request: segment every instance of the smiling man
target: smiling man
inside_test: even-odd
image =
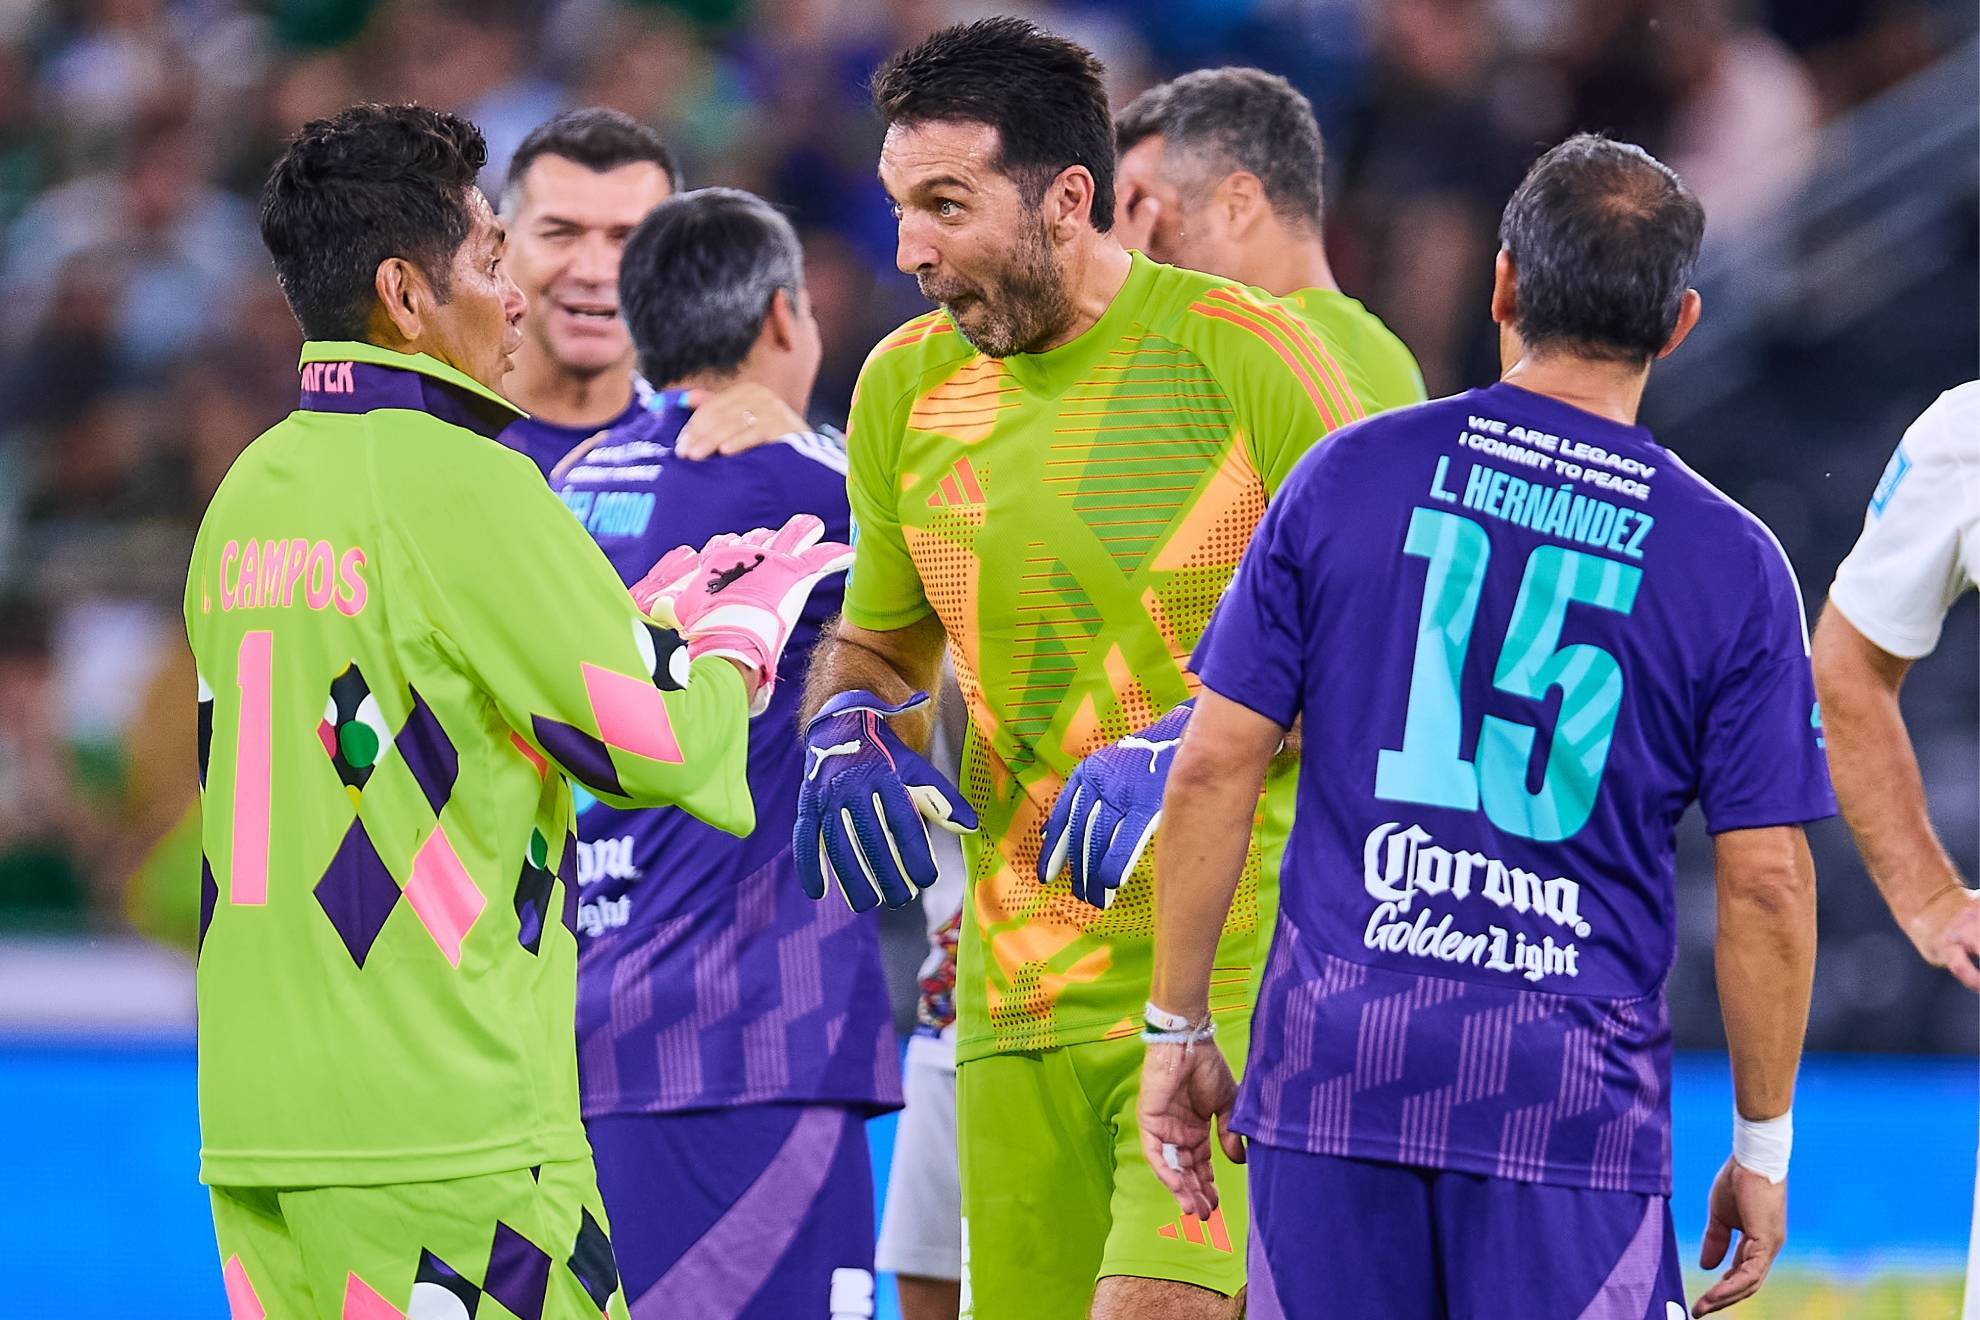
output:
[[[642,219],[681,187],[680,171],[664,140],[651,128],[614,109],[591,107],[565,111],[529,133],[510,160],[503,197],[511,270],[531,309],[505,392],[527,415],[505,429],[501,441],[529,456],[547,476],[563,456],[604,429],[633,423],[652,391],[637,374],[633,342],[619,310],[618,276],[624,245]],[[693,410],[676,443],[685,457],[734,452],[806,430],[802,419],[773,393],[753,381],[717,390],[691,392],[685,402]]]
[[[1015,18],[949,27],[888,61],[874,76],[874,100],[887,127],[878,173],[898,212],[897,264],[939,308],[899,328],[872,352],[858,382],[851,417],[849,491],[859,538],[842,621],[814,658],[806,704],[810,753],[795,842],[798,865],[816,895],[834,878],[855,909],[908,902],[936,873],[919,814],[955,830],[974,822],[956,994],[965,1310],[977,1320],[1228,1317],[1244,1281],[1242,1214],[1185,1222],[1139,1156],[1134,1111],[1152,918],[1146,868],[1139,868],[1105,911],[1035,877],[1041,825],[1066,772],[1085,754],[1144,725],[1191,692],[1182,666],[1270,496],[1298,456],[1331,429],[1361,416],[1360,379],[1288,308],[1232,282],[1130,256],[1112,236],[1114,141],[1099,64],[1087,50]],[[961,770],[967,800],[905,746],[928,731],[920,694],[933,688],[945,639],[970,712]],[[1241,1038],[1259,931],[1270,924],[1272,879],[1252,853],[1246,901],[1222,945],[1220,1017]]]
[[[507,393],[529,416],[505,429],[503,442],[528,455],[546,475],[560,458],[599,430],[633,420],[641,411],[630,337],[618,311],[619,257],[627,238],[645,215],[680,188],[680,172],[665,142],[653,130],[616,111],[592,108],[565,112],[532,130],[511,157],[502,200],[504,219],[511,233],[510,267],[531,308]]]

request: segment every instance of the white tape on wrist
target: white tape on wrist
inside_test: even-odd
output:
[[[1778,1184],[1786,1179],[1793,1141],[1792,1111],[1773,1119],[1760,1121],[1747,1120],[1735,1112],[1732,1158],[1743,1167],[1768,1179],[1770,1183]]]
[[[1185,1015],[1167,1012],[1150,1001],[1146,1004],[1144,1026],[1141,1038],[1144,1043],[1152,1045],[1176,1045],[1192,1051],[1195,1044],[1215,1037],[1214,1019],[1207,1013],[1199,1020],[1193,1020]]]

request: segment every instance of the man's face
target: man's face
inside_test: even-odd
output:
[[[468,189],[472,228],[452,259],[448,297],[431,310],[429,333],[434,354],[490,389],[498,389],[523,338],[520,327],[527,304],[505,265],[505,232],[479,188]]]
[[[599,172],[558,155],[537,157],[518,183],[509,222],[509,259],[515,279],[529,300],[531,312],[523,328],[537,350],[560,370],[574,376],[594,376],[620,364],[631,351],[628,331],[619,316],[617,282],[624,242],[641,220],[673,191],[667,175],[656,163],[638,162]]]
[[[1040,206],[1026,205],[1014,180],[999,169],[999,134],[990,126],[965,122],[933,122],[890,127],[882,149],[878,174],[897,212],[897,268],[914,276],[924,297],[945,307],[969,342],[990,357],[1005,357],[1050,341],[1071,321],[1073,312],[1063,272]]]
[[[1188,160],[1167,151],[1165,139],[1158,134],[1142,139],[1120,157],[1116,179],[1116,228],[1126,246],[1137,246],[1153,260],[1214,274],[1229,275],[1234,268],[1229,237],[1219,209],[1212,204],[1217,180]]]

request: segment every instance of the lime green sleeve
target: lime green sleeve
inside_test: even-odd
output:
[[[1204,301],[1214,314],[1196,319],[1190,328],[1201,341],[1200,354],[1211,363],[1232,399],[1249,454],[1269,496],[1274,496],[1300,457],[1329,433],[1368,414],[1366,375],[1348,355],[1331,351],[1296,308],[1254,290],[1233,286],[1215,291]]]
[[[682,638],[644,619],[606,557],[525,458],[455,431],[417,455],[405,454],[401,479],[425,489],[414,519],[391,526],[406,561],[420,570],[413,592],[433,625],[432,642],[474,681],[518,738],[600,799],[615,805],[679,805],[716,827],[743,836],[755,826],[746,775],[748,701],[742,676],[727,660],[706,657],[690,665]]]
[[[1254,442],[1254,457],[1269,496],[1275,496],[1297,461],[1332,431],[1359,420],[1373,410],[1366,401],[1370,393],[1360,366],[1346,355],[1332,352],[1302,319],[1288,311],[1280,323],[1294,371],[1275,370],[1262,390],[1260,421],[1246,429]]]
[[[848,494],[851,507],[855,561],[847,582],[842,613],[852,625],[873,631],[890,631],[911,625],[932,612],[919,574],[905,540],[899,517],[899,445],[911,400],[911,388],[877,351],[864,366],[855,391],[848,427]]]

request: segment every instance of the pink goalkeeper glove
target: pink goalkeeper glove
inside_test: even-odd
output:
[[[853,558],[850,546],[821,540],[825,525],[816,516],[798,513],[776,532],[761,528],[742,535],[718,534],[698,551],[683,546],[667,553],[631,591],[642,612],[684,635],[691,659],[710,654],[732,659],[756,679],[750,713],[761,714],[770,702],[782,651],[812,589],[823,576],[849,568]]]

